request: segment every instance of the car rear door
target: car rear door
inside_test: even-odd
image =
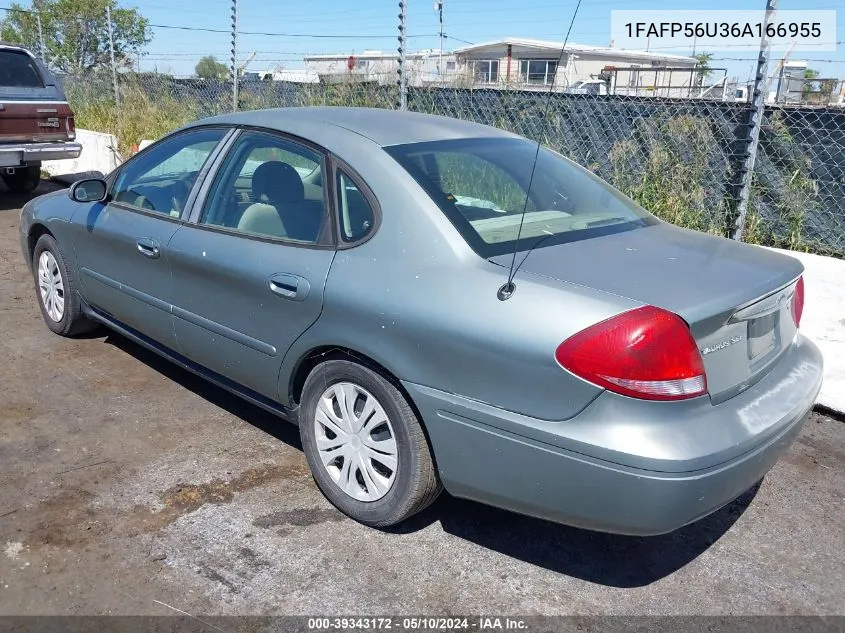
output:
[[[229,129],[218,127],[193,129],[165,139],[132,158],[113,176],[108,201],[90,205],[85,211],[74,215],[74,240],[83,291],[87,302],[94,308],[171,349],[177,349],[171,314],[171,285],[168,244],[181,227],[191,199],[192,189],[203,167]]]
[[[171,238],[168,255],[172,274],[174,326],[181,352],[193,361],[268,398],[278,400],[278,377],[283,357],[294,341],[317,320],[322,309],[324,285],[335,253],[325,185],[325,156],[320,150],[283,136],[255,131],[242,131],[218,160],[219,168],[203,187],[201,200],[190,221]]]

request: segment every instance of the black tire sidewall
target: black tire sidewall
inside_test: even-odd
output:
[[[73,291],[66,264],[62,254],[54,238],[46,233],[39,238],[33,252],[32,269],[36,287],[36,297],[43,319],[50,330],[58,334],[64,334],[70,329],[70,323]],[[48,314],[41,295],[38,270],[40,255],[48,250],[56,260],[62,279],[64,290],[64,310],[61,321],[56,322]]]
[[[402,403],[407,408],[407,402],[396,402],[396,396],[402,397],[400,393],[381,376],[369,369],[348,361],[329,361],[316,367],[309,376],[303,390],[299,415],[300,433],[304,452],[317,486],[336,507],[359,522],[369,525],[389,525],[401,519],[414,493],[415,474],[420,467],[419,451],[408,429],[409,422],[402,410]],[[350,497],[333,481],[323,465],[316,447],[314,421],[318,400],[328,387],[339,382],[354,383],[374,396],[382,406],[391,424],[397,444],[398,461],[396,476],[389,492],[377,501],[363,502]]]

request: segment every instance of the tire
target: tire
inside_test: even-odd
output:
[[[40,165],[33,165],[17,169],[13,175],[3,174],[2,179],[7,188],[13,193],[20,194],[30,193],[38,187],[41,178]]]
[[[51,331],[62,336],[73,336],[97,329],[97,323],[90,320],[83,313],[76,279],[72,275],[66,263],[61,250],[52,235],[44,234],[37,240],[33,253],[33,273],[36,290],[36,295],[43,319]],[[42,276],[45,281],[46,295],[51,289],[54,291],[53,300],[46,299],[42,290]]]
[[[329,360],[315,367],[305,382],[299,410],[299,425],[304,452],[317,486],[330,502],[342,512],[358,522],[375,527],[388,527],[399,523],[424,509],[436,499],[442,490],[429,444],[420,422],[402,393],[379,373],[356,363],[343,360]],[[333,421],[340,418],[338,393],[346,394],[361,425],[357,443],[347,434],[348,441],[318,420],[326,421],[326,402],[338,403]],[[324,448],[333,443],[345,442],[343,450],[353,451],[351,458],[337,453],[339,458],[326,466],[317,442]],[[396,461],[390,478],[390,450],[378,445],[385,453],[373,451],[370,447],[375,440],[390,446],[390,437],[394,444]],[[370,398],[374,398],[374,411],[369,415],[362,414]],[[386,422],[377,422],[383,412]],[[346,475],[347,491],[342,487]],[[348,471],[343,469],[349,459]],[[387,478],[390,482],[384,492]]]

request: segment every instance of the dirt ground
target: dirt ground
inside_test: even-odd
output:
[[[0,549],[0,614],[171,614],[174,608],[194,614],[624,614],[844,614],[845,605],[845,423],[815,413],[790,451],[757,489],[705,520],[664,537],[636,538],[596,534],[523,517],[445,496],[401,530],[386,532],[365,528],[343,517],[324,500],[310,478],[295,428],[164,362],[118,335],[103,332],[75,341],[52,335],[40,320],[31,279],[22,260],[17,238],[20,197],[10,196],[0,187]]]

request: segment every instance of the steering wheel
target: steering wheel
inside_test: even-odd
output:
[[[138,207],[155,211],[157,210],[154,204],[145,196],[132,189],[128,189],[126,193],[130,194],[135,197],[131,204]]]
[[[171,202],[173,210],[177,211],[181,213],[193,186],[193,176],[183,176],[182,178],[175,180],[171,188]]]

